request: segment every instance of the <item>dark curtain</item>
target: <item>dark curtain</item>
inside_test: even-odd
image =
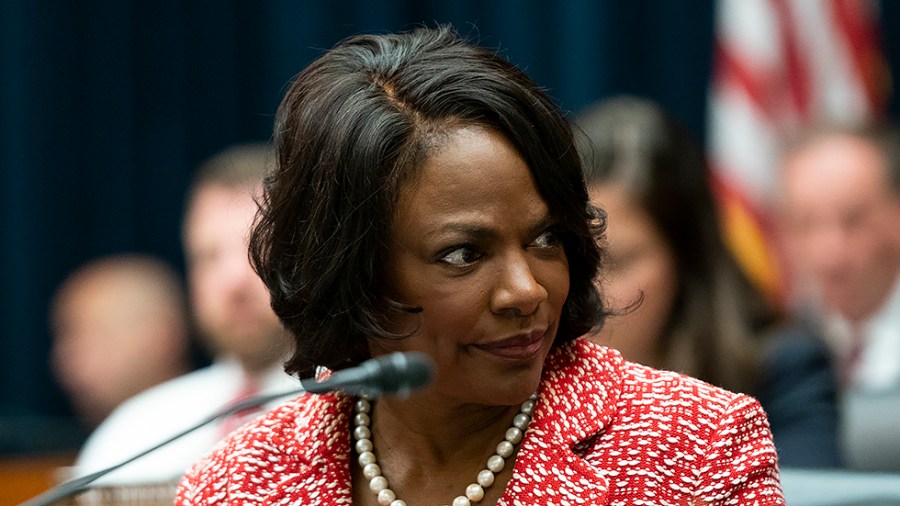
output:
[[[52,292],[64,276],[79,264],[102,254],[129,251],[150,252],[182,266],[179,232],[183,195],[193,169],[206,157],[231,143],[268,139],[275,108],[286,83],[302,67],[337,41],[353,33],[407,29],[420,23],[451,22],[489,48],[501,48],[509,59],[523,68],[568,111],[577,112],[591,102],[613,93],[628,92],[655,98],[703,137],[706,87],[712,61],[713,1],[511,0],[285,0],[109,1],[0,0],[0,183],[2,214],[0,329],[0,405],[5,413],[27,413],[50,417],[69,415],[70,409],[51,376],[47,362],[49,339],[46,311]],[[885,18],[894,17],[897,8],[885,5]]]

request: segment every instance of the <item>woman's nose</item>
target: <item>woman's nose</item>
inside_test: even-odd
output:
[[[504,262],[497,276],[497,282],[492,294],[491,309],[495,314],[509,316],[520,316],[533,314],[548,297],[548,292],[535,276],[531,266],[524,252]]]

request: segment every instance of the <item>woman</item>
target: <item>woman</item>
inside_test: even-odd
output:
[[[780,312],[744,274],[723,242],[702,147],[684,129],[655,104],[636,97],[617,96],[593,105],[576,119],[579,145],[591,200],[609,213],[609,258],[601,280],[610,305],[625,313],[609,319],[593,340],[618,349],[626,359],[658,368],[682,372],[724,388],[758,397],[767,412],[778,448],[780,466],[835,467],[840,465],[837,441],[836,391],[825,348],[808,330],[787,327]]]
[[[424,351],[437,363],[434,383],[404,399],[386,397],[370,402],[342,394],[302,395],[238,431],[186,475],[180,487],[177,504],[279,502],[294,504],[602,504],[639,501],[783,503],[772,442],[765,416],[755,399],[723,391],[689,378],[624,362],[618,353],[576,338],[602,322],[605,313],[593,281],[601,256],[596,243],[604,226],[604,215],[590,206],[570,128],[561,113],[526,75],[495,53],[465,43],[448,26],[393,35],[351,37],[297,75],[280,106],[275,127],[279,166],[269,180],[262,213],[251,240],[251,255],[272,296],[272,305],[294,337],[295,354],[285,369],[302,377],[322,365],[334,371],[392,351]]]

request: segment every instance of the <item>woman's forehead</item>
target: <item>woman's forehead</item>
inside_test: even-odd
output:
[[[529,168],[513,146],[501,135],[491,130],[466,128],[455,131],[442,148],[427,159],[418,172],[418,177],[402,186],[395,215],[395,224],[416,224],[442,227],[451,223],[455,226],[479,226],[495,221],[501,216],[511,220],[514,212],[518,218],[540,220],[548,213],[546,204],[536,188]]]

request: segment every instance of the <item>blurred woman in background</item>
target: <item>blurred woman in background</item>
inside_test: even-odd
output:
[[[576,119],[578,140],[591,200],[608,211],[609,263],[600,277],[611,306],[621,312],[592,337],[596,342],[619,349],[627,360],[688,374],[729,390],[757,396],[768,414],[782,466],[834,467],[839,465],[835,384],[824,349],[809,331],[789,326],[776,306],[748,279],[726,247],[722,237],[702,146],[659,107],[646,100],[624,95],[594,105]]]

